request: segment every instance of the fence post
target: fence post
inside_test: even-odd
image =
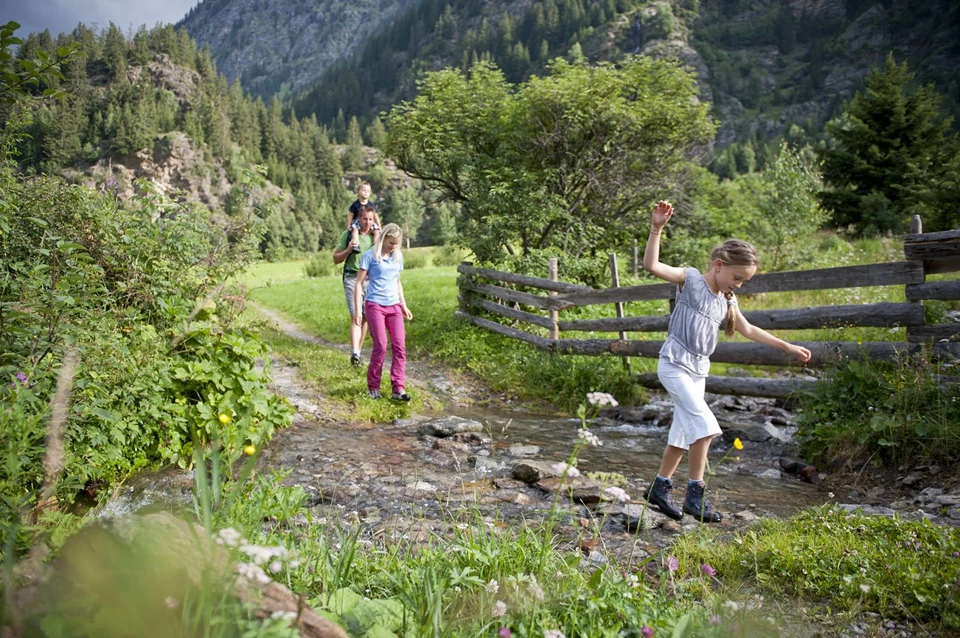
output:
[[[637,278],[639,273],[639,260],[638,243],[638,239],[634,238],[632,250],[632,258],[631,262],[632,270],[632,274],[634,278]]]
[[[910,227],[910,234],[922,234],[922,221],[920,215],[915,214],[911,216]],[[907,327],[906,330],[907,340],[910,341],[911,333],[913,331],[912,327]],[[920,300],[913,303],[919,304],[922,308],[924,306],[923,300]],[[906,251],[906,243],[905,245],[905,253]],[[925,320],[924,324],[926,324]]]
[[[616,253],[610,253],[609,258],[612,280],[612,288],[620,288],[620,283]],[[617,318],[624,318],[624,309],[623,302],[616,302],[615,305]],[[625,369],[630,370],[630,362],[629,357],[623,357],[622,362]],[[627,337],[626,332],[622,330],[618,332],[621,341],[625,341]],[[636,249],[636,244],[634,248]]]
[[[554,309],[550,309],[550,318],[552,326],[550,330],[550,339],[555,342],[559,337],[558,318],[558,311]],[[558,262],[557,258],[551,258],[549,261],[549,269],[548,278],[554,282],[558,281]],[[554,291],[550,291],[548,296],[556,296],[558,293]]]

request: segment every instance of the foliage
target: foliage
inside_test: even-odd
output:
[[[483,262],[498,263],[506,256],[551,248],[575,259],[595,254],[597,246],[623,247],[637,235],[645,217],[644,206],[668,188],[697,142],[705,141],[713,131],[704,105],[697,102],[694,79],[674,63],[631,56],[618,65],[571,63],[558,59],[549,63],[550,75],[512,87],[497,68],[489,64],[476,64],[467,76],[453,69],[426,74],[416,100],[395,106],[388,116],[387,152],[405,172],[440,190],[445,197],[462,205],[458,225],[462,242]]]
[[[750,222],[747,237],[760,248],[763,266],[766,270],[779,271],[805,267],[816,246],[810,239],[827,219],[828,215],[820,206],[817,195],[822,186],[818,169],[800,152],[783,143],[778,156],[766,170],[759,174],[741,176],[735,181],[741,196],[738,201],[753,206],[755,215]]]
[[[332,261],[330,254],[326,252],[322,252],[315,255],[304,267],[303,271],[306,276],[311,278],[326,277],[335,273],[339,269]]]
[[[937,378],[948,366],[923,355],[896,362],[871,361],[865,358],[847,361],[832,369],[802,401],[803,410],[798,419],[803,450],[812,458],[826,462],[839,461],[858,466],[871,458],[880,463],[921,458],[948,461],[960,453],[960,433],[955,426],[960,420],[960,392],[939,385]]]
[[[714,567],[725,582],[746,581],[776,595],[787,594],[814,600],[825,599],[833,609],[858,609],[879,614],[884,618],[897,618],[925,623],[949,634],[960,628],[960,558],[960,533],[956,528],[935,526],[926,521],[909,522],[897,517],[867,516],[848,513],[834,505],[824,505],[785,520],[765,519],[750,530],[736,533],[730,541],[718,542],[718,533],[703,527],[699,533],[682,537],[674,548],[682,569],[689,573],[705,563]]]
[[[424,212],[425,204],[417,189],[411,186],[396,190],[389,196],[384,216],[385,223],[396,223],[402,228],[404,240],[409,243],[416,240],[424,220]]]
[[[942,182],[954,179],[946,173],[957,162],[960,146],[956,134],[949,131],[950,122],[939,118],[939,97],[931,85],[909,92],[908,86],[913,77],[905,63],[897,65],[890,54],[882,69],[875,70],[868,78],[866,90],[854,96],[843,115],[827,126],[834,143],[823,151],[823,175],[831,188],[823,191],[821,197],[825,206],[833,211],[834,221],[839,226],[852,226],[859,233],[884,232],[905,232],[911,215],[922,215],[927,230],[948,230],[960,223],[957,211],[943,208]]]

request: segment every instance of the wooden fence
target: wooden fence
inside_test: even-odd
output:
[[[756,275],[741,287],[739,294],[904,285],[906,301],[751,311],[742,313],[753,324],[764,329],[787,330],[847,327],[906,327],[907,342],[812,341],[799,343],[810,350],[813,358],[803,366],[822,367],[843,358],[858,356],[861,352],[874,359],[894,359],[917,351],[927,343],[936,356],[960,356],[960,322],[927,325],[923,300],[960,300],[960,280],[926,282],[926,274],[960,271],[960,230],[923,234],[918,216],[914,218],[904,243],[905,261],[898,262]],[[467,261],[459,265],[460,310],[457,314],[475,325],[559,354],[657,357],[663,341],[627,339],[627,332],[666,332],[670,315],[646,316],[623,316],[624,302],[668,299],[672,308],[677,287],[669,283],[620,287],[615,254],[611,255],[612,288],[602,289],[558,281],[556,259],[551,260],[547,279],[475,267]],[[783,398],[811,382],[799,379],[737,378],[711,375],[707,380],[708,392]],[[720,342],[710,360],[717,362],[777,366],[801,365],[782,351],[756,343]],[[616,304],[616,318],[561,320],[560,313],[566,309],[597,304]],[[618,332],[618,338],[600,339],[560,338],[560,332]],[[660,387],[656,374],[638,375],[638,382],[648,387]],[[515,327],[520,322],[546,329],[547,337]],[[478,310],[511,321],[512,326],[480,316]]]

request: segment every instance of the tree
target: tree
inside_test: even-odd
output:
[[[408,249],[411,242],[417,239],[417,235],[424,218],[424,210],[425,204],[415,187],[406,187],[393,192],[389,198],[388,210],[384,220],[398,225],[402,230]]]
[[[466,76],[454,69],[426,74],[416,100],[396,105],[387,116],[388,131],[387,154],[408,174],[441,191],[445,198],[462,205],[458,225],[460,240],[482,260],[495,263],[512,254],[530,255],[547,249],[574,259],[629,245],[646,221],[645,207],[672,185],[672,178],[689,158],[696,144],[709,140],[714,130],[706,105],[699,102],[694,78],[674,62],[631,56],[618,65],[603,63],[595,66],[556,59],[549,64],[549,75],[512,87],[493,64],[479,64]]]
[[[378,115],[373,121],[366,131],[366,138],[369,146],[379,149],[384,147],[386,136],[386,132],[382,122]],[[447,7],[449,10],[449,5]]]
[[[362,138],[359,124],[357,119],[354,115],[350,120],[347,130],[346,140],[347,148],[343,156],[342,161],[343,165],[346,170],[357,170],[363,167],[364,155],[362,145]]]
[[[931,86],[924,86],[911,93],[907,88],[913,77],[905,63],[897,66],[891,54],[882,67],[868,76],[866,90],[854,96],[842,116],[828,123],[827,129],[835,144],[822,152],[824,179],[830,187],[820,193],[822,203],[833,212],[834,223],[840,226],[851,226],[859,233],[884,232],[903,232],[911,215],[920,214],[929,219],[944,220],[937,206],[939,184],[949,177],[944,173],[958,153],[957,136],[949,132],[950,121],[938,118],[939,97]]]

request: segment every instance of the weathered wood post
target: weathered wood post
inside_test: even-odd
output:
[[[639,274],[639,260],[638,239],[634,238],[632,250],[632,277],[637,278]]]
[[[960,230],[943,231],[923,234],[920,216],[915,214],[911,219],[910,232],[904,239],[904,252],[906,260],[922,263],[925,281],[925,275],[960,271]],[[934,351],[955,347],[960,340],[960,322],[948,322],[940,324],[912,326],[907,328],[907,340],[912,343],[932,343]],[[926,299],[949,300],[960,299],[960,279],[928,282],[906,286],[905,293],[907,301],[922,304]]]
[[[551,323],[550,334],[551,341],[557,341],[559,337],[558,312],[556,309],[550,309],[550,316]],[[551,258],[549,261],[549,269],[548,278],[554,282],[558,281],[558,262],[557,258]],[[552,297],[557,295],[558,293],[554,291],[550,291],[548,294]]]
[[[609,259],[613,288],[620,288],[620,283],[616,253],[609,253]],[[623,302],[616,302],[615,305],[617,318],[621,320],[624,316],[624,307]],[[624,356],[622,360],[623,365],[626,370],[630,371],[630,362],[629,357]],[[619,330],[619,337],[621,341],[626,341],[627,335],[624,330]]]

